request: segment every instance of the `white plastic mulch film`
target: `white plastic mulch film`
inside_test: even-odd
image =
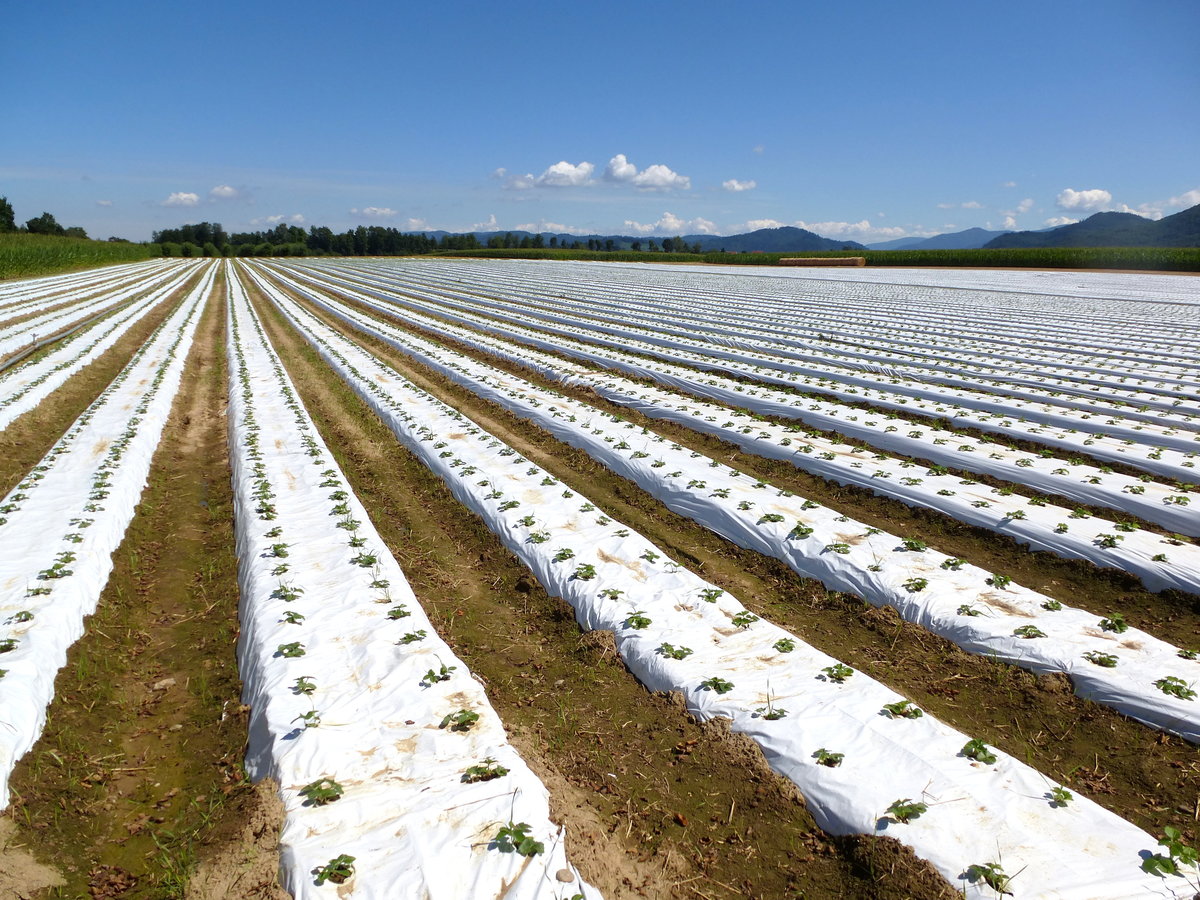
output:
[[[815,502],[781,490],[709,457],[688,450],[606,413],[369,318],[331,300],[321,300],[322,306],[489,400],[533,422],[648,491],[672,509],[742,546],[782,560],[798,573],[819,579],[829,589],[853,592],[875,604],[892,606],[903,616],[973,652],[988,655],[1038,671],[1069,672],[1080,695],[1110,705],[1130,717],[1200,742],[1200,704],[1159,689],[1160,679],[1185,682],[1195,673],[1196,662],[1180,656],[1179,648],[1136,629],[1114,625],[1111,620],[1057,603],[1051,598],[914,541],[863,524]]]
[[[251,713],[247,768],[252,776],[278,779],[287,816],[281,838],[283,883],[296,897],[412,897],[599,898],[566,862],[563,831],[549,820],[548,793],[510,745],[482,687],[438,635],[306,413],[235,277],[229,281],[230,427],[241,594],[240,668]]]
[[[903,697],[751,614],[737,601],[668,558],[665,553],[461,415],[423,392],[291,301],[272,298],[325,359],[423,462],[532,569],[545,588],[570,602],[584,628],[613,630],[622,659],[649,689],[682,691],[691,710],[701,717],[723,716],[759,743],[771,765],[800,786],[819,825],[832,833],[883,833],[905,842],[974,898],[996,895],[971,866],[999,863],[1014,877],[1012,889],[1043,897],[1189,896],[1194,890],[1182,877],[1158,878],[1141,871],[1142,857],[1155,851],[1155,838],[1080,796],[1060,803],[1057,785],[1034,770],[927,715],[915,716]],[[905,823],[887,811],[898,801],[923,802],[926,813]]]
[[[102,394],[0,504],[0,691],[0,807],[9,801],[8,780],[15,764],[32,746],[44,726],[46,708],[53,696],[55,676],[66,660],[67,649],[84,633],[84,617],[93,613],[112,568],[111,555],[119,545],[137,505],[180,382],[181,373],[217,269],[210,264],[202,278]]]

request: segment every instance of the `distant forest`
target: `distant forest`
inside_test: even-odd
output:
[[[219,223],[202,222],[154,232],[152,241],[162,246],[163,256],[309,256],[313,255],[368,256],[421,254],[439,251],[467,251],[485,249],[555,249],[600,251],[643,250],[641,242],[636,240],[632,247],[620,247],[613,239],[561,240],[553,236],[547,241],[543,235],[500,233],[492,235],[482,244],[474,234],[443,234],[440,238],[422,233],[404,233],[393,227],[361,226],[338,234],[323,226],[302,227],[281,223],[267,231],[227,233]],[[646,241],[644,249],[649,252],[701,253],[700,244],[690,245],[680,237]]]

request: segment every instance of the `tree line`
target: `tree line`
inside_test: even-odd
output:
[[[48,212],[27,220],[23,226],[17,225],[14,209],[6,197],[0,196],[0,233],[24,233],[87,239],[88,236],[83,228],[78,226],[65,227],[59,224],[54,216]]]

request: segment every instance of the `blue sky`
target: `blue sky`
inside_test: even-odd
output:
[[[344,229],[362,223],[460,231],[478,227],[631,234],[732,233],[784,223],[865,242],[973,227],[1039,228],[1111,208],[1158,216],[1200,203],[1200,2],[1193,0],[858,3],[550,3],[242,2],[11,3],[0,38],[6,85],[0,96],[0,186],[22,222],[46,210],[97,237],[148,239],[152,230],[200,220],[218,221],[234,232],[286,221]]]

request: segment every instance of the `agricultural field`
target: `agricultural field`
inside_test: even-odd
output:
[[[245,897],[778,898],[1189,898],[1200,894],[1200,475],[1200,282],[1187,275],[902,269],[807,270],[520,259],[148,260],[0,285],[0,898]]]

